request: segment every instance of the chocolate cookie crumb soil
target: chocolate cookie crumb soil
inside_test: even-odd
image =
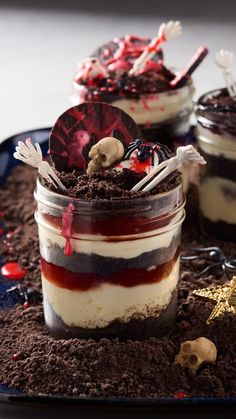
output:
[[[19,390],[32,394],[42,394],[67,395],[79,397],[129,397],[133,398],[148,397],[175,397],[180,391],[191,397],[236,397],[236,362],[235,358],[236,344],[236,315],[226,314],[209,325],[205,322],[213,307],[213,303],[193,296],[191,290],[212,284],[222,284],[227,279],[221,269],[214,270],[203,276],[197,276],[207,265],[207,261],[197,260],[182,263],[179,286],[178,315],[176,327],[171,336],[160,338],[150,338],[141,342],[102,339],[100,341],[72,339],[68,340],[56,340],[50,336],[44,324],[42,304],[31,305],[26,309],[21,305],[0,311],[0,382]],[[22,166],[16,168],[8,178],[4,187],[0,192],[1,211],[4,222],[4,233],[0,239],[0,252],[4,262],[17,261],[27,272],[22,284],[40,289],[39,255],[37,229],[34,219],[34,205],[32,193],[35,183],[35,172],[27,167]],[[215,364],[205,364],[195,372],[181,367],[173,362],[183,341],[197,339],[201,335],[213,341],[217,348],[218,356]],[[187,212],[188,216],[184,226],[182,250],[183,254],[189,254],[190,249],[202,246],[219,246],[227,256],[236,254],[236,246],[232,243],[226,243],[209,236],[201,236],[197,227],[197,209],[195,192],[193,189],[189,195]]]

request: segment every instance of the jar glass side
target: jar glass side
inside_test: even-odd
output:
[[[145,221],[150,221],[149,227],[140,231],[133,231],[125,235],[120,224],[120,234],[109,235],[93,232],[84,234],[80,232],[80,228],[74,229],[75,225],[79,220],[72,222],[74,215],[68,219],[64,230],[63,219],[67,206],[61,207],[61,225],[54,224],[45,215],[46,211],[51,210],[49,200],[45,201],[46,195],[42,198],[37,190],[38,207],[36,213],[39,230],[45,320],[51,332],[55,335],[61,337],[92,337],[98,339],[103,336],[125,338],[142,339],[148,336],[159,336],[168,332],[174,324],[176,312],[176,290],[178,279],[180,243],[181,239],[181,225],[184,218],[184,196],[177,207],[172,202],[172,207],[167,214],[161,214],[161,218],[166,221],[157,227],[152,225],[152,218],[158,218],[158,207],[162,211],[162,206],[157,204],[158,199],[149,199],[155,206],[149,204],[149,217]],[[99,211],[96,206],[95,215],[90,207],[86,217],[97,220]],[[123,208],[124,213],[132,209],[134,217],[136,204],[134,199],[132,206],[130,201],[128,208]],[[111,211],[105,211],[107,218],[111,218]],[[176,196],[181,193],[175,190],[171,193]],[[160,201],[165,201],[167,197],[162,196]],[[77,203],[77,213],[81,209]],[[122,211],[119,207],[120,215],[122,218]]]
[[[196,114],[197,118],[197,133],[199,150],[207,162],[206,166],[200,169],[199,199],[200,207],[200,222],[202,230],[219,237],[223,239],[235,241],[236,227],[236,173],[235,169],[236,159],[236,131],[234,123],[236,116],[233,109],[221,107],[215,109],[205,103],[212,94],[217,94],[218,90],[205,95],[199,99],[198,106]]]

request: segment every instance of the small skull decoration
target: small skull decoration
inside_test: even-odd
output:
[[[124,152],[124,147],[121,141],[115,138],[111,137],[106,137],[97,142],[91,149],[89,153],[91,160],[88,165],[87,170],[87,174],[90,176],[103,168],[107,168],[112,166],[116,162],[122,159]]]
[[[176,355],[175,362],[183,367],[189,368],[193,370],[197,370],[202,364],[208,362],[212,363],[216,361],[217,355],[217,349],[212,341],[204,337],[200,337],[192,341],[186,341],[181,344],[180,352]]]

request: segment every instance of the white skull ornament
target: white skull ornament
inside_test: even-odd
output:
[[[124,153],[124,147],[121,141],[113,137],[106,137],[97,142],[91,149],[89,153],[89,156],[92,160],[88,163],[87,174],[90,176],[103,168],[107,168],[112,166],[116,162],[122,160]]]
[[[213,342],[205,337],[200,337],[192,341],[186,341],[181,344],[180,352],[176,355],[175,362],[183,367],[187,367],[193,370],[197,370],[203,363],[207,362],[211,362],[211,363],[215,362],[217,355],[217,350]]]

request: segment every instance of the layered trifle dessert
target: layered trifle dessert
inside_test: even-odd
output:
[[[188,70],[176,73],[165,65],[162,48],[162,43],[175,37],[181,32],[180,22],[169,22],[161,25],[157,38],[151,39],[132,35],[116,38],[94,51],[91,56],[79,63],[77,72],[73,79],[71,99],[74,104],[79,104],[85,101],[100,101],[109,103],[120,108],[129,114],[137,123],[147,141],[159,141],[173,147],[180,143],[189,130],[190,124],[190,115],[192,111],[192,100],[194,92],[193,82],[190,75],[207,53],[207,48],[201,48],[194,59],[195,66],[192,61]]]
[[[59,190],[54,185],[41,177],[38,180],[35,195],[37,203],[36,218],[39,229],[39,235],[45,319],[47,325],[53,334],[60,337],[114,337],[140,339],[150,336],[160,336],[169,332],[174,325],[176,313],[176,290],[178,279],[181,227],[184,217],[184,199],[181,176],[177,169],[172,172],[149,192],[132,190],[151,170],[153,164],[160,163],[171,157],[167,148],[160,145],[143,143],[137,136],[138,128],[129,116],[119,109],[107,104],[98,103],[92,104],[87,103],[70,109],[60,116],[51,133],[49,152],[63,189]],[[103,137],[111,134],[116,137]]]
[[[197,118],[198,144],[200,150],[209,164],[201,170],[201,176],[199,188],[200,200],[201,223],[204,230],[209,232],[222,238],[235,241],[236,227],[236,174],[235,170],[236,156],[236,100],[230,96],[227,89],[223,88],[208,92],[199,99],[196,112]]]

